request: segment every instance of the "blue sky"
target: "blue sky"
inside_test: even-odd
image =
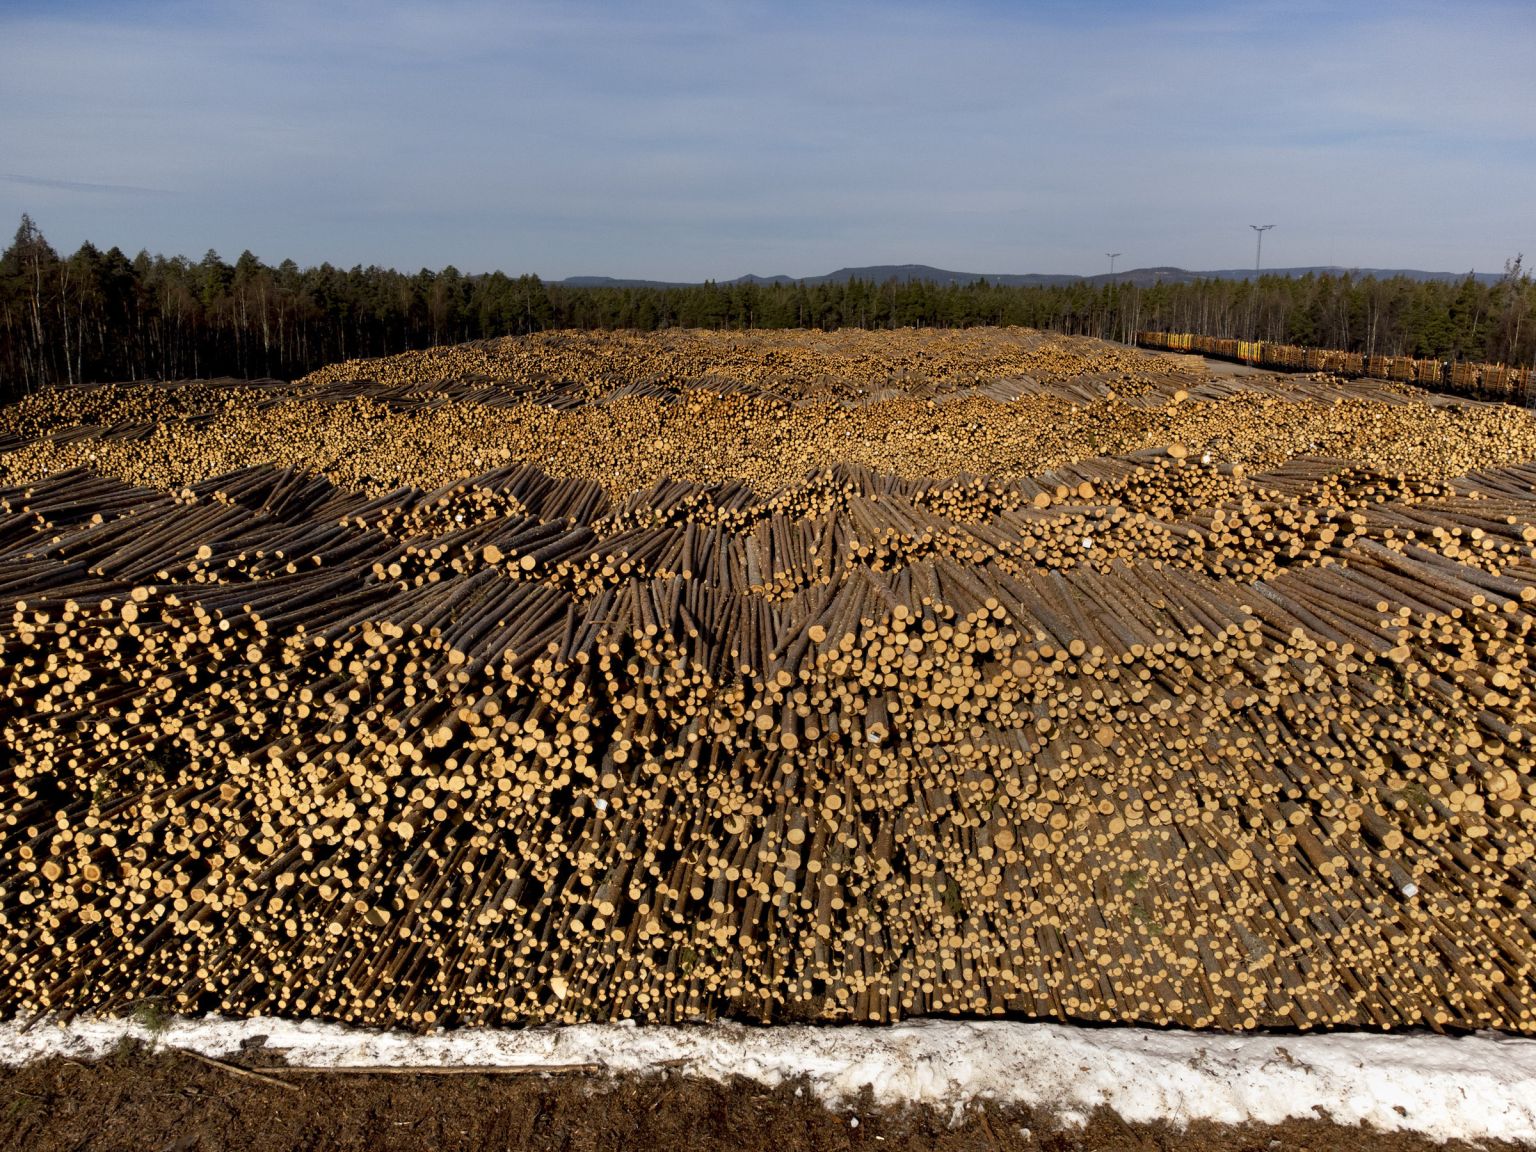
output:
[[[979,272],[1102,272],[1114,250],[1118,266],[1236,267],[1253,260],[1252,223],[1270,223],[1264,263],[1496,270],[1518,250],[1536,255],[1536,4],[1522,3],[1013,3],[486,3],[184,3],[162,0],[92,3],[0,1],[0,228],[29,212],[58,249],[93,242],[198,257],[206,250],[338,263],[686,279],[825,272],[844,265],[915,262]]]

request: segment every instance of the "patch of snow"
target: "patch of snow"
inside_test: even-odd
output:
[[[603,1064],[611,1073],[647,1073],[670,1067],[719,1080],[739,1075],[772,1086],[804,1074],[817,1095],[836,1108],[868,1088],[881,1106],[917,1102],[958,1110],[979,1098],[1053,1109],[1065,1119],[1106,1105],[1130,1121],[1269,1123],[1324,1114],[1339,1124],[1421,1132],[1437,1139],[1536,1141],[1536,1041],[1488,1033],[1456,1038],[1420,1034],[1232,1035],[1004,1022],[913,1021],[887,1027],[747,1027],[729,1023],[689,1026],[585,1025],[520,1030],[468,1029],[420,1035],[355,1029],[318,1021],[176,1018],[154,1034],[130,1019],[78,1018],[66,1026],[44,1021],[28,1032],[16,1021],[0,1023],[0,1063],[13,1065],[54,1056],[99,1059],[125,1036],[221,1057],[249,1042],[284,1051],[289,1063],[306,1066]]]

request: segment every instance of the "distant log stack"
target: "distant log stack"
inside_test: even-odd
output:
[[[1278,344],[1265,341],[1246,341],[1195,334],[1146,331],[1136,333],[1135,343],[1142,347],[1196,353],[1284,371],[1306,371],[1349,377],[1366,377],[1412,384],[1427,391],[1529,407],[1536,399],[1536,386],[1531,369],[1495,364],[1381,355]]]
[[[901,383],[887,362],[850,368],[893,394],[859,406],[894,466],[838,462],[765,487],[653,471],[646,483],[615,484],[606,451],[567,439],[566,418],[657,441],[667,464],[688,418],[763,451],[849,381],[787,382],[745,372],[748,398],[730,394],[730,372],[796,346],[737,337],[736,359],[714,371],[715,395],[643,396],[644,340],[613,342],[634,389],[517,364],[574,399],[559,413],[486,380],[375,393],[366,385],[182,385],[153,425],[147,389],[72,393],[76,425],[13,409],[0,489],[0,952],[5,1012],[111,1010],[153,997],[176,1009],[314,1016],[394,1026],[717,1017],[889,1020],[922,1014],[999,1014],[1198,1026],[1536,1028],[1536,796],[1531,656],[1536,604],[1536,465],[1536,435],[1521,413],[1417,403],[1390,389],[1260,381],[1250,390],[1129,369],[1009,387],[951,369]],[[1078,413],[1119,455],[1007,439],[1012,409],[1036,398]],[[1010,467],[934,478],[902,431],[981,444]],[[496,363],[495,348],[422,354],[420,372]],[[269,462],[304,419],[313,468]],[[1325,409],[1335,431],[1306,454],[1293,446]],[[903,335],[891,348],[910,356],[946,348]],[[497,447],[481,426],[533,432]],[[759,412],[763,425],[721,424],[724,413]],[[1420,444],[1417,469],[1383,464]],[[570,338],[589,363],[602,345]]]

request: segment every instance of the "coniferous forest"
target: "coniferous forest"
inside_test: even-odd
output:
[[[222,376],[294,378],[327,363],[470,340],[556,329],[932,327],[1019,325],[1122,341],[1143,328],[1393,355],[1525,365],[1536,362],[1536,289],[1517,256],[1497,283],[1319,275],[1159,284],[1152,287],[1085,281],[1063,286],[939,285],[930,282],[714,283],[667,288],[579,287],[545,282],[535,275],[465,274],[452,267],[408,273],[377,267],[300,267],[290,259],[271,266],[246,251],[231,264],[211,250],[199,260],[101,249],[87,242],[71,255],[61,256],[26,215],[0,260],[0,398],[7,399],[47,385],[93,381]]]

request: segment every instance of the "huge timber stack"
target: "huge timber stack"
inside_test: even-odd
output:
[[[1248,1028],[1263,1025],[1536,1029],[1536,791],[1531,663],[1536,561],[1536,421],[1515,411],[1335,379],[1213,381],[1185,363],[1014,333],[755,336],[700,335],[547,338],[338,367],[306,382],[89,388],[30,402],[0,418],[0,714],[7,751],[0,794],[0,1006],[10,1012],[121,1009],[149,999],[180,1010],[306,1015],[405,1026],[714,1016],[846,1020],[968,1013]],[[984,474],[926,468],[970,454]],[[784,476],[812,454],[832,463]]]

